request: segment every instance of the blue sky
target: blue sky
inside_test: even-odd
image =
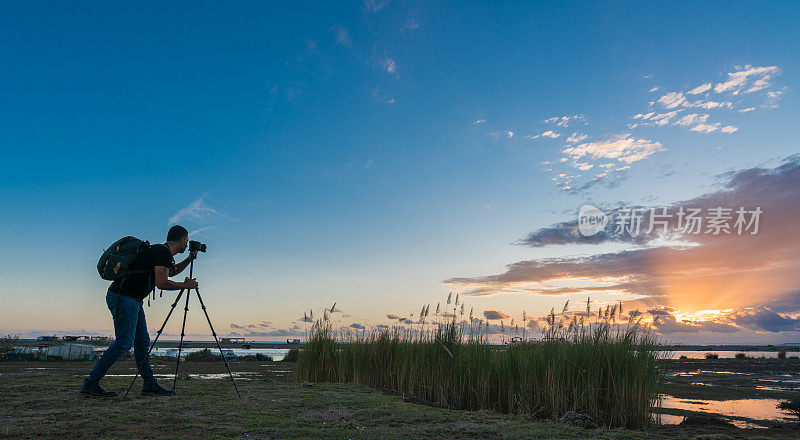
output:
[[[668,205],[719,190],[722,173],[761,167],[772,169],[800,149],[794,131],[798,113],[798,7],[795,3],[717,2],[516,3],[371,1],[344,3],[267,4],[263,2],[120,5],[6,2],[0,8],[0,129],[4,159],[0,163],[0,196],[5,212],[0,221],[5,252],[0,255],[0,332],[23,334],[112,329],[103,298],[106,284],[93,268],[102,248],[124,234],[161,242],[171,221],[183,224],[210,247],[197,266],[201,289],[220,333],[269,321],[250,337],[275,340],[299,327],[303,310],[338,303],[341,324],[386,322],[386,314],[407,314],[460,289],[476,310],[499,310],[510,316],[545,313],[562,305],[569,295],[496,292],[479,296],[446,280],[503,274],[508,264],[545,258],[621,251],[630,244],[616,242],[535,247],[511,244],[535,231],[573,218],[582,203]],[[147,310],[150,328],[158,325],[169,304],[164,298]],[[792,339],[798,333],[752,332],[753,341]],[[189,331],[206,332],[199,309]],[[607,300],[632,300],[628,293],[606,292]],[[800,318],[800,308],[777,312],[784,319]],[[702,340],[723,340],[726,335],[707,334]]]

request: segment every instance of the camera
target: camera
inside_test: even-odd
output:
[[[206,252],[207,247],[205,243],[202,243],[198,241],[189,241],[189,251],[192,252]]]

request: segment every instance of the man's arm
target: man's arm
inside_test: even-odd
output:
[[[176,263],[174,271],[172,268],[169,272],[170,277],[177,275],[183,271],[190,263],[194,259],[196,258],[197,252],[190,252],[188,257],[179,263]]]
[[[169,268],[162,266],[156,266],[154,269],[156,287],[162,290],[170,290],[193,289],[198,287],[198,282],[194,279],[186,278],[184,282],[176,282],[168,279],[169,273],[170,273]]]

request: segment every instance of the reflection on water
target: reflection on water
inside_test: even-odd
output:
[[[751,388],[760,390],[779,391],[795,391],[800,390],[800,379],[797,374],[770,374],[767,372],[763,375],[751,372],[715,371],[710,370],[697,370],[693,371],[681,371],[669,373],[670,381],[676,383],[684,383],[697,386],[712,386],[716,385]],[[678,378],[695,378],[695,382],[683,382]]]
[[[763,385],[756,385],[755,388],[760,390],[781,391],[796,391],[800,386],[800,380],[796,379],[781,379],[759,378],[755,381],[762,382],[767,382]]]
[[[729,375],[748,375],[752,373],[744,372],[718,371],[706,370],[696,370],[694,371],[682,371],[673,373],[674,376],[679,376],[684,377],[693,376],[701,374]]]
[[[684,416],[673,415],[669,414],[656,414],[654,416],[657,421],[660,419],[660,423],[666,425],[675,425],[679,424],[684,420]]]
[[[674,359],[679,359],[682,355],[689,359],[704,359],[707,353],[712,353],[717,354],[720,359],[735,358],[736,353],[744,353],[749,358],[759,358],[763,357],[768,358],[777,358],[779,352],[773,351],[693,351],[676,351],[672,352],[666,353],[665,358]],[[786,357],[800,357],[800,352],[787,352]]]
[[[724,416],[742,417],[756,420],[767,421],[771,420],[792,421],[796,418],[776,407],[781,400],[773,399],[748,399],[714,400],[684,399],[666,395],[661,395],[661,407],[667,409],[677,409],[718,414]],[[662,424],[680,423],[682,416],[671,416],[661,415]],[[734,424],[740,427],[754,427],[751,423],[732,420]]]
[[[266,348],[248,349],[235,348],[231,349],[222,349],[226,352],[231,352],[237,357],[250,356],[254,356],[258,353],[269,356],[271,357],[273,361],[280,361],[284,359],[289,350],[290,349],[276,349]],[[178,348],[155,348],[152,352],[153,356],[177,357]],[[188,353],[204,350],[204,348],[198,348],[183,348],[181,351],[181,359]],[[219,355],[219,350],[215,348],[209,348],[213,354]]]
[[[182,373],[179,375],[179,379],[183,380],[188,377],[188,379],[199,379],[203,380],[216,379],[229,379],[229,375],[226,371],[225,373],[210,373],[190,374]],[[233,377],[236,379],[246,380],[250,380],[253,378],[248,377],[259,373],[257,372],[232,372]],[[107,374],[106,377],[134,377],[136,374]],[[170,374],[153,374],[157,378],[174,378],[174,375]]]

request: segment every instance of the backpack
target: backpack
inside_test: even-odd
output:
[[[101,278],[105,280],[112,281],[125,278],[128,275],[134,273],[144,273],[150,271],[144,270],[130,270],[129,267],[132,262],[151,246],[148,241],[141,240],[132,236],[127,236],[118,240],[109,246],[102,254],[97,264],[97,269]]]

